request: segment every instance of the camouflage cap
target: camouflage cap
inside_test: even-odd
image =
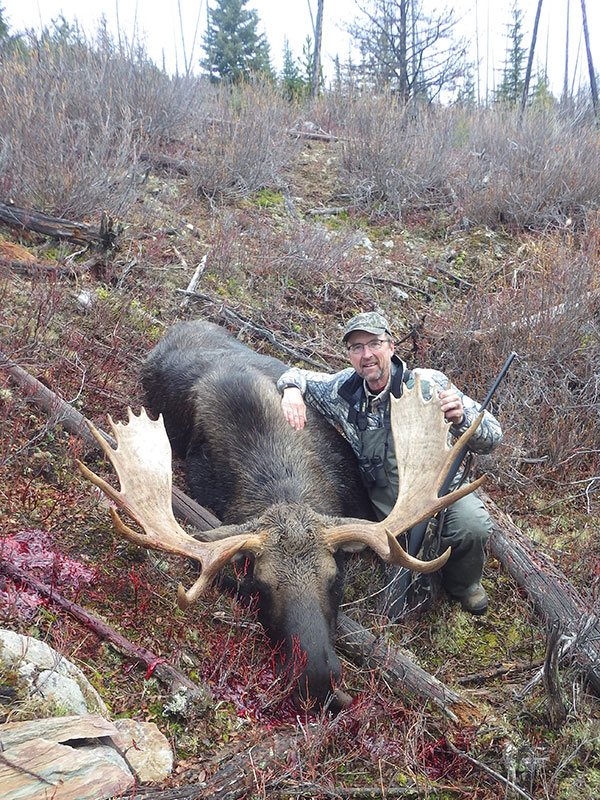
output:
[[[379,335],[386,333],[390,336],[392,336],[388,322],[382,315],[376,312],[364,312],[356,315],[346,325],[342,341],[346,342],[351,333],[355,331],[364,331],[375,335]]]

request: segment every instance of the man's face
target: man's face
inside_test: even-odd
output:
[[[394,343],[388,340],[387,334],[376,335],[364,331],[354,331],[349,337],[347,342],[349,362],[355,370],[367,383],[372,391],[381,391],[387,383],[391,368],[391,358],[394,351]]]

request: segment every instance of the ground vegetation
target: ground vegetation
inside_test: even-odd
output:
[[[0,351],[101,427],[141,404],[140,363],[169,326],[182,319],[204,318],[224,325],[255,349],[289,362],[334,370],[346,365],[339,341],[344,320],[371,307],[389,316],[400,354],[412,365],[440,365],[469,394],[482,398],[511,351],[518,355],[493,404],[506,432],[502,447],[474,467],[488,473],[489,495],[562,571],[597,616],[599,599],[600,373],[599,286],[600,232],[598,136],[587,106],[527,108],[521,126],[511,110],[404,104],[388,93],[329,92],[312,104],[291,102],[258,80],[232,90],[195,79],[169,78],[138,52],[125,54],[108,38],[89,41],[70,30],[64,40],[42,39],[0,61],[0,200],[94,225],[107,212],[119,223],[113,248],[103,250],[0,225]],[[456,725],[438,709],[417,701],[377,671],[344,661],[345,683],[355,702],[338,716],[293,711],[274,680],[269,649],[251,610],[214,591],[185,614],[175,608],[176,584],[193,579],[192,567],[174,558],[151,559],[113,533],[106,507],[78,473],[74,458],[84,458],[96,472],[107,468],[90,449],[37,411],[2,369],[0,376],[0,506],[3,553],[20,551],[22,564],[43,581],[213,690],[214,704],[181,711],[152,671],[140,671],[77,621],[5,576],[0,577],[0,624],[44,639],[84,670],[114,714],[154,721],[170,736],[178,758],[170,787],[201,782],[207,794],[223,760],[276,736],[299,736],[292,755],[254,763],[251,797],[413,796],[489,800],[505,794],[547,800],[596,799],[600,782],[600,703],[564,651],[558,663],[558,684],[567,714],[559,723],[548,710],[548,688],[538,673],[547,648],[547,632],[525,596],[493,558],[483,575],[491,611],[476,620],[440,595],[395,626],[382,617],[373,598],[380,582],[377,564],[356,557],[350,560],[344,609],[384,641],[410,649],[424,668],[486,710],[483,723]],[[26,696],[1,692],[2,721],[36,716]],[[58,563],[67,558],[94,573],[90,582],[59,579]],[[184,488],[181,465],[175,464],[176,482]]]

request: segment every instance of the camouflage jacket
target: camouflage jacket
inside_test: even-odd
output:
[[[356,375],[354,369],[350,367],[334,374],[305,370],[293,367],[283,373],[276,384],[281,394],[286,386],[294,386],[299,388],[307,404],[319,412],[347,438],[355,453],[359,458],[361,447],[359,432],[355,423],[349,421],[351,404],[339,394],[340,388]],[[472,452],[482,454],[490,452],[502,439],[501,427],[494,416],[486,411],[482,422],[467,445]],[[447,389],[449,380],[442,372],[433,369],[417,368],[406,373],[406,386],[411,389],[414,384],[414,374],[420,374],[424,397],[429,398],[432,392],[431,385],[435,384],[439,390]],[[464,420],[460,426],[451,425],[449,431],[452,436],[458,437],[465,431],[478,415],[480,408],[475,401],[451,384],[461,399],[464,409]],[[384,413],[390,384],[377,398],[377,407],[367,413],[367,429],[380,428],[384,426]],[[394,356],[392,362],[392,379],[398,369],[406,370],[406,364]]]

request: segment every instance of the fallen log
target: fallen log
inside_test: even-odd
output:
[[[0,562],[0,571],[16,582],[25,585],[64,610],[81,622],[101,639],[108,641],[122,654],[136,662],[145,666],[147,670],[147,677],[154,675],[175,690],[182,686],[188,691],[188,695],[199,700],[206,706],[211,704],[211,694],[208,688],[195,683],[179,670],[164,659],[146,648],[134,644],[91,612],[62,596],[54,588],[43,583],[13,564],[4,557]]]
[[[8,203],[0,202],[0,222],[16,229],[33,231],[56,238],[65,239],[81,244],[96,244],[107,250],[114,245],[118,232],[111,217],[106,212],[102,213],[100,224],[98,229],[85,224],[47,215],[35,210],[23,208]]]
[[[462,725],[476,725],[481,723],[483,715],[479,708],[463,696],[443,683],[420,667],[410,656],[401,650],[387,645],[382,637],[373,635],[358,623],[341,612],[338,617],[338,638],[336,644],[338,650],[346,657],[359,665],[377,669],[388,682],[390,688],[397,694],[400,689],[404,697],[408,693],[422,700],[428,700],[438,707],[453,721]]]
[[[514,524],[508,515],[501,511],[486,493],[479,491],[480,495],[492,517],[493,527],[490,543],[492,553],[516,582],[527,594],[549,632],[558,624],[569,643],[568,650],[573,662],[583,674],[595,692],[600,695],[600,622],[598,615],[551,560],[538,551],[531,539]]]

